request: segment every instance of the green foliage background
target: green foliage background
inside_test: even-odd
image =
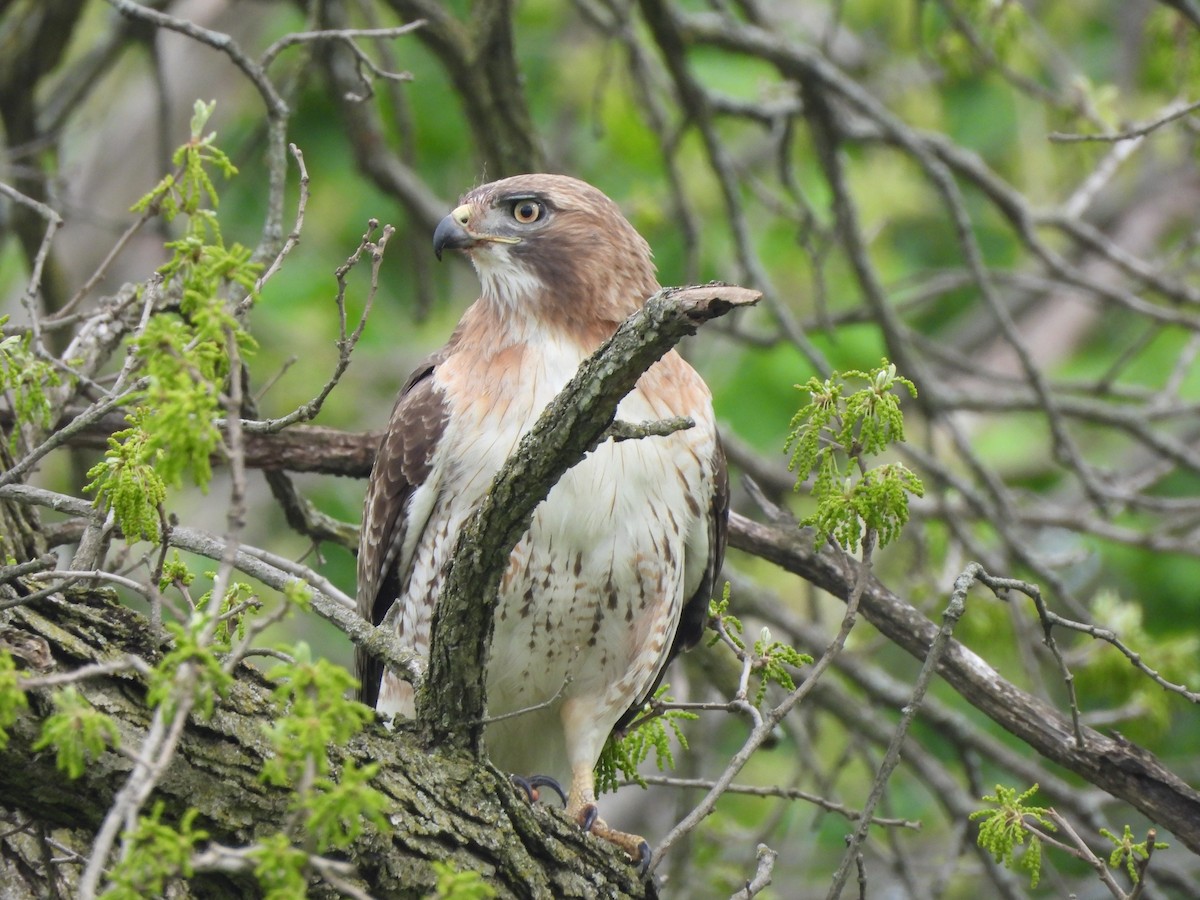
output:
[[[1167,5],[1106,0],[1023,6],[1014,2],[906,3],[854,0],[843,4],[777,3],[789,34],[816,41],[803,16],[840,17],[843,64],[901,120],[968,150],[1045,212],[1062,202],[1111,149],[1109,144],[1049,142],[1046,133],[1110,130],[1155,116],[1170,102],[1200,95],[1200,34]],[[354,361],[317,423],[350,430],[379,429],[412,363],[443,341],[478,288],[468,265],[432,261],[429,226],[359,173],[338,105],[304,51],[284,52],[271,74],[295,87],[289,137],[302,151],[312,184],[301,242],[258,299],[249,324],[258,346],[251,367],[264,415],[283,414],[316,394],[336,361],[335,268],[353,251],[372,216],[398,227],[384,261],[381,292]],[[665,171],[660,141],[636,99],[642,87],[619,46],[589,25],[588,5],[528,0],[515,7],[515,41],[538,142],[551,168],[591,181],[615,199],[654,248],[662,282],[750,281],[733,237],[722,192],[696,129],[683,129],[673,160],[700,234],[690,244]],[[163,58],[188,60],[155,70],[146,54],[129,53],[95,90],[84,114],[68,122],[56,168],[65,208],[64,267],[86,274],[131,216],[128,209],[171,165],[156,149],[155,119],[143,111],[160,78],[170,112],[163,127],[172,147],[185,137],[193,99],[217,100],[211,125],[241,173],[221,191],[221,230],[227,244],[255,245],[265,212],[262,106],[215,54],[171,36]],[[801,129],[783,161],[813,218],[806,224],[775,214],[773,203],[793,204],[778,183],[749,177],[738,185],[751,241],[782,304],[834,370],[867,369],[891,353],[885,333],[866,307],[847,255],[830,245],[831,195],[810,136]],[[993,324],[970,283],[915,300],[933,273],[962,271],[948,211],[910,158],[877,141],[843,146],[848,181],[887,300],[928,346],[969,350]],[[1041,535],[1064,581],[1086,598],[1091,612],[1175,682],[1200,685],[1200,553],[1168,552],[1048,526]],[[795,387],[827,374],[777,332],[771,311],[742,315],[736,333],[715,329],[686,348],[712,388],[719,418],[750,450],[781,470],[790,419],[806,399]],[[448,74],[424,44],[412,36],[387,43],[385,52],[412,81],[374,85],[389,139],[449,209],[465,189],[505,173],[487,170]],[[1184,701],[1143,679],[1111,648],[1079,640],[1072,657],[1085,707],[1129,711],[1117,724],[1130,739],[1146,742],[1184,777],[1196,780],[1200,719]],[[1162,388],[1195,335],[1182,328],[1147,329],[1134,313],[1107,309],[1046,360],[1046,376],[1061,384],[1082,383],[1114,370],[1114,395]],[[845,831],[845,823],[777,802],[731,796],[696,839],[693,864],[716,889],[745,876],[744,856],[729,851],[775,815],[792,871],[826,872]],[[970,435],[977,456],[1018,494],[1060,499],[1078,490],[1038,412],[981,414]],[[944,523],[919,511],[906,536],[877,559],[876,571],[934,614],[964,556]],[[1032,611],[973,598],[957,635],[1017,684],[1062,696],[1023,652]],[[688,54],[695,78],[731,104],[792,105],[798,100],[768,64],[706,46]],[[1119,211],[1150,184],[1156,164],[1195,179],[1195,127],[1189,121],[1154,133],[1140,163],[1118,171],[1098,217]],[[1014,275],[1032,267],[1028,248],[978,191],[963,192],[985,264]],[[281,34],[306,27],[302,12],[284,4],[232,4],[214,23],[257,51]],[[811,617],[835,623],[839,608],[758,561],[732,554],[731,562]],[[256,482],[249,541],[297,557],[307,549]],[[720,140],[743,171],[763,171],[763,125],[727,116],[716,123]],[[341,520],[357,520],[363,484],[305,475],[298,483],[322,510]],[[14,240],[0,240],[0,310],[16,316],[28,271]],[[1120,469],[1134,453],[1129,438],[1115,429],[1080,426],[1090,460]],[[1171,220],[1159,249],[1195,288],[1194,221]],[[127,252],[100,290],[143,278],[167,259],[160,238]],[[281,627],[301,630],[315,655],[349,663],[349,642],[321,622],[291,618]],[[850,646],[910,681],[917,664],[861,626]],[[88,53],[109,24],[110,9],[91,2],[69,45],[64,66]],[[906,819],[934,813],[938,800],[916,781],[902,781],[890,799]],[[757,757],[745,778],[766,783],[787,782],[795,762],[786,749]],[[342,548],[324,546],[321,570],[352,594],[354,559]],[[167,504],[182,520],[219,522],[204,496],[179,493]],[[1182,468],[1154,488],[1164,498],[1196,498],[1200,475]],[[739,745],[737,723],[706,725],[715,761]],[[77,476],[66,457],[49,459],[37,479],[60,488]],[[973,520],[963,525],[980,548],[999,544],[996,525]],[[1142,511],[1114,512],[1116,524],[1152,532],[1160,524]],[[1190,367],[1178,387],[1179,397],[1200,401],[1200,369]],[[920,404],[906,404],[908,430],[932,442]],[[840,734],[815,746],[826,762],[851,752]],[[997,64],[1018,78],[1053,87],[1048,97],[1016,89]],[[955,761],[957,749],[917,726],[924,745]],[[352,274],[351,313],[362,307],[366,270]],[[788,502],[798,519],[817,511],[804,492]],[[972,25],[983,46],[970,47],[950,13]],[[848,765],[848,784],[864,783],[871,773],[860,761]],[[470,22],[472,3],[444,3],[452,15]],[[388,6],[372,7],[382,26],[401,22]],[[1052,897],[1064,882],[1049,878],[1037,889]],[[695,0],[678,6],[699,13],[710,6]],[[935,847],[945,832],[921,837]]]

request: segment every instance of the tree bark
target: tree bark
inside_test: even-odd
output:
[[[373,785],[391,798],[390,834],[366,832],[348,854],[357,874],[352,881],[373,897],[428,897],[437,882],[431,863],[440,859],[463,871],[476,871],[504,898],[655,897],[654,886],[640,881],[628,858],[610,845],[584,834],[557,809],[529,805],[500,772],[465,755],[424,745],[404,726],[390,732],[376,723],[331,756],[336,769],[345,759],[381,764]],[[50,688],[28,691],[29,706],[9,730],[10,740],[0,752],[0,899],[71,897],[94,834],[132,763],[122,751],[109,751],[91,761],[82,777],[73,781],[57,770],[53,752],[32,750],[50,707]],[[269,747],[262,734],[277,713],[270,700],[271,685],[256,669],[244,664],[229,695],[208,719],[195,717],[154,798],[165,803],[164,821],[174,822],[191,806],[200,812],[196,823],[221,845],[243,846],[280,829],[287,816],[290,792],[262,784],[258,778]],[[102,589],[49,598],[0,613],[0,634],[44,647],[60,672],[133,653],[153,663],[157,656],[148,621]],[[136,752],[149,720],[143,678],[131,671],[81,681],[79,689],[93,705],[114,718],[121,730],[123,750]],[[205,872],[177,886],[171,897],[247,897],[258,893],[252,875]],[[331,888],[314,881],[312,896],[338,896]]]

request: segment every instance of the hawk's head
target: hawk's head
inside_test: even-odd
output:
[[[616,323],[624,319],[659,288],[649,246],[607,196],[587,183],[566,176],[547,174],[526,174],[479,186],[463,196],[461,204],[442,220],[434,233],[434,249],[439,258],[445,249],[465,250],[483,282],[483,298],[507,312],[523,312],[549,322],[561,319],[578,326],[586,320]]]

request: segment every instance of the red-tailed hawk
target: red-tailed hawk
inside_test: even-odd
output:
[[[569,784],[567,813],[646,864],[650,849],[640,837],[613,831],[596,818],[593,769],[610,732],[629,721],[658,683],[669,660],[699,640],[725,543],[728,483],[708,390],[698,374],[674,351],[648,370],[618,408],[619,419],[635,422],[690,415],[696,426],[664,437],[603,443],[560,480],[535,512],[530,529],[514,549],[501,585],[487,675],[488,717],[529,710],[488,724],[484,737],[492,762],[509,772],[552,776]],[[649,247],[609,198],[586,183],[559,175],[531,174],[506,179],[472,189],[435,230],[434,251],[461,250],[469,256],[482,282],[482,295],[464,315],[446,345],[420,365],[401,389],[368,484],[358,564],[358,607],[364,617],[378,625],[394,604],[400,604],[396,624],[402,643],[428,655],[432,613],[457,534],[524,433],[590,354],[659,287]],[[362,700],[387,714],[414,715],[413,688],[362,652],[358,658]]]

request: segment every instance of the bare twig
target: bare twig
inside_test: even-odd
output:
[[[871,823],[870,819],[886,788],[892,772],[900,761],[901,750],[907,734],[949,644],[953,630],[965,610],[965,597],[973,579],[961,578],[956,581],[948,604],[943,614],[943,623],[930,647],[915,684],[909,701],[905,706],[884,759],[881,763],[864,806],[858,827],[848,840],[847,850],[834,876],[827,898],[836,900],[849,876],[850,868],[858,859],[860,847],[865,839]]]
[[[725,793],[741,795],[804,801],[853,821],[862,820],[863,812],[804,790],[780,786],[760,786],[731,783],[725,789]],[[716,782],[710,779],[682,778],[668,776],[644,775],[642,779],[645,784],[685,789],[698,789],[711,790]],[[870,824],[886,827],[921,830],[921,822],[912,820],[873,816]]]
[[[266,420],[241,422],[241,428],[248,434],[259,434],[277,432],[293,424],[310,420],[316,416],[350,364],[351,355],[363,332],[378,289],[380,268],[387,243],[394,231],[392,225],[385,225],[378,239],[373,239],[379,224],[377,220],[371,219],[358,247],[336,272],[338,287],[336,298],[339,317],[338,359],[332,373],[315,397],[283,416]],[[353,331],[347,334],[346,297],[346,277],[367,252],[371,257],[371,281],[359,319]]]
[[[743,888],[731,895],[730,900],[749,900],[763,891],[772,883],[772,873],[778,853],[764,844],[757,845],[756,854],[757,866],[755,874],[752,879],[748,880]]]
[[[1171,104],[1157,116],[1143,124],[1120,131],[1095,134],[1087,134],[1052,132],[1048,135],[1049,140],[1062,143],[1085,142],[1115,142],[1139,140],[1168,124],[1200,110],[1200,100],[1187,103],[1180,102]]]

